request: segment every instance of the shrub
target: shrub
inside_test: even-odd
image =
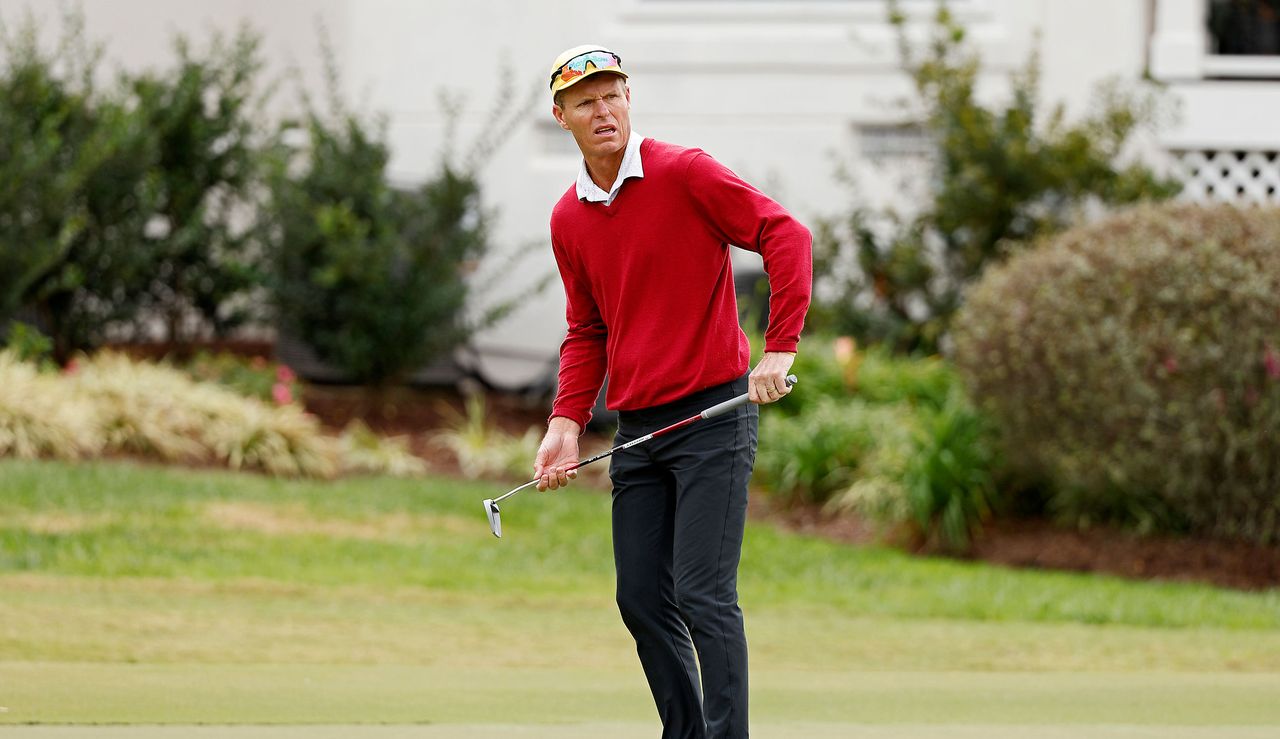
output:
[[[326,54],[330,84],[330,112],[319,112],[308,99],[304,122],[286,124],[271,155],[269,170],[270,196],[263,238],[270,250],[272,299],[281,331],[306,343],[321,360],[334,366],[351,381],[369,385],[392,384],[433,358],[449,352],[475,329],[491,324],[514,308],[516,298],[501,302],[471,318],[466,313],[473,267],[488,253],[490,212],[482,207],[477,171],[491,143],[481,140],[460,166],[446,156],[435,173],[417,188],[400,190],[389,183],[385,120],[370,121],[346,109],[340,99],[331,52]],[[495,129],[509,128],[517,122],[495,114]],[[307,139],[302,148],[285,143],[299,137]],[[504,88],[502,93],[509,106],[512,91]],[[531,291],[547,283],[544,277]]]
[[[47,361],[52,350],[52,342],[37,329],[27,324],[17,321],[11,321],[4,334],[5,347],[18,361],[42,363]]]
[[[762,418],[754,479],[773,493],[792,503],[824,503],[837,493],[846,488],[867,468],[869,459],[901,442],[910,425],[910,409],[898,406],[876,406],[859,399],[823,398],[813,403],[800,415]]]
[[[983,520],[999,503],[995,478],[999,470],[990,423],[967,401],[954,370],[942,359],[896,357],[880,346],[860,354],[847,336],[830,342],[809,336],[792,369],[802,380],[793,393],[762,416],[754,480],[788,503],[823,504],[836,511],[853,511],[908,534],[917,547],[962,551]]]
[[[6,65],[0,75],[0,180],[14,185],[0,190],[0,237],[0,316],[23,304],[34,308],[53,340],[58,361],[131,330],[136,334],[159,316],[171,341],[185,342],[210,329],[221,334],[245,316],[232,303],[259,280],[248,256],[247,228],[232,228],[233,211],[247,203],[257,153],[250,146],[252,86],[258,65],[256,37],[245,28],[227,45],[219,36],[205,55],[194,54],[181,36],[174,42],[179,62],[173,70],[124,77],[120,87],[102,93],[92,83],[101,50],[85,41],[83,15],[72,11],[64,17],[58,51],[41,50],[35,22],[29,17],[12,37],[0,26],[0,49]]]
[[[847,216],[821,222],[815,240],[815,324],[908,351],[936,351],[946,333],[964,287],[986,268],[1038,236],[1063,229],[1088,205],[1132,203],[1141,199],[1170,197],[1181,189],[1175,181],[1161,179],[1141,163],[1123,164],[1116,162],[1135,132],[1160,118],[1159,100],[1150,93],[1124,91],[1113,82],[1099,87],[1093,112],[1076,122],[1066,123],[1062,105],[1046,111],[1039,101],[1039,60],[1034,53],[1013,80],[1009,102],[990,106],[979,101],[976,90],[982,60],[965,42],[966,31],[941,2],[930,40],[921,54],[907,40],[906,20],[895,1],[890,3],[891,22],[898,28],[901,60],[915,87],[916,112],[936,148],[924,207],[915,214],[875,213],[856,206]]]
[[[951,389],[959,381],[950,365],[939,357],[916,357],[895,355],[881,344],[861,351],[849,336],[832,339],[812,336],[807,337],[802,348],[797,354],[792,370],[801,380],[796,393],[771,409],[771,413],[791,415],[807,412],[811,404],[823,398],[857,397],[875,404],[907,403],[937,409],[944,405]]]
[[[962,552],[999,502],[995,483],[996,458],[991,430],[985,419],[974,409],[957,386],[950,393],[944,406],[938,409],[923,409],[908,418],[909,426],[899,430],[900,435],[880,447],[855,482],[831,501],[834,508],[855,510],[883,524],[904,527],[917,547]]]
[[[975,396],[999,423],[1008,455],[1052,483],[1057,508],[1081,521],[1110,517],[1141,525],[1273,543],[1280,540],[1280,277],[1280,210],[1179,206],[1145,206],[1060,235],[987,274],[973,289],[956,325],[956,361]]]
[[[0,24],[0,184],[0,317],[25,304],[36,304],[54,337],[57,353],[64,358],[79,338],[68,326],[76,306],[64,305],[66,297],[93,277],[94,297],[109,296],[117,289],[135,263],[129,259],[106,265],[95,252],[76,257],[86,250],[86,234],[95,216],[122,216],[120,209],[107,206],[103,197],[90,204],[90,195],[112,175],[133,183],[141,170],[139,152],[140,133],[129,127],[127,114],[117,106],[105,103],[94,85],[93,71],[102,54],[84,41],[82,16],[68,13],[56,51],[46,51],[39,46],[37,25],[30,15],[13,33]],[[82,301],[80,307],[108,313],[110,308]]]
[[[152,155],[143,185],[135,195],[147,218],[141,229],[124,233],[112,256],[123,248],[142,253],[146,266],[130,299],[148,316],[162,318],[169,342],[185,345],[205,334],[223,335],[250,316],[245,296],[263,281],[249,226],[245,217],[259,181],[258,161],[256,81],[261,65],[260,38],[245,25],[229,41],[216,32],[206,50],[194,51],[186,38],[177,35],[172,43],[177,62],[171,69],[128,76],[125,93],[138,126],[147,132]]]

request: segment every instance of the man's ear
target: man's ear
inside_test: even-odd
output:
[[[563,116],[563,109],[558,105],[553,104],[552,111],[553,116],[562,129],[569,130],[569,127]]]

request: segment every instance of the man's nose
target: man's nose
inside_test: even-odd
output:
[[[609,113],[609,109],[608,106],[603,99],[596,100],[593,108],[593,112],[596,117],[603,117]]]

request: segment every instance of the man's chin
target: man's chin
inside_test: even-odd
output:
[[[616,155],[625,150],[625,141],[620,138],[592,143],[591,150],[594,156],[600,157]]]

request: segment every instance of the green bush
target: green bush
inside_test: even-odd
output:
[[[896,446],[910,426],[910,409],[902,406],[875,406],[857,398],[840,399],[824,397],[808,405],[804,414],[787,416],[769,414],[762,419],[754,479],[775,495],[790,503],[824,503],[849,486],[867,466],[868,460],[883,449]]]
[[[1117,519],[1146,527],[1192,531],[1259,542],[1280,542],[1280,275],[1280,209],[1148,205],[1060,235],[987,274],[971,292],[955,326],[956,361],[975,397],[997,419],[1010,457],[1053,485],[1055,507],[1078,520]]]
[[[856,397],[875,404],[905,403],[937,409],[944,405],[951,389],[958,381],[952,368],[939,357],[916,357],[896,355],[880,344],[861,351],[848,336],[832,339],[815,336],[807,336],[791,370],[801,379],[796,392],[770,412],[791,415],[807,412],[810,404],[827,397],[846,398]]]
[[[471,169],[458,168],[446,158],[435,175],[413,190],[396,189],[388,180],[389,149],[383,120],[372,122],[346,109],[340,98],[332,53],[326,46],[325,56],[329,77],[329,113],[320,112],[309,99],[303,124],[285,124],[271,158],[265,239],[271,256],[271,293],[280,329],[310,346],[320,358],[361,384],[384,385],[400,379],[432,358],[452,350],[475,326],[467,323],[468,272],[487,251],[489,214],[481,206],[479,184]],[[301,136],[307,141],[300,147],[287,143]]]
[[[76,312],[114,315],[111,298],[127,280],[136,263],[125,253],[116,262],[102,257],[89,233],[96,218],[108,218],[128,224],[120,197],[110,191],[111,178],[120,178],[132,187],[141,173],[141,132],[132,127],[126,110],[103,99],[92,78],[102,53],[84,40],[82,16],[67,14],[56,50],[41,49],[37,24],[30,15],[14,32],[0,24],[0,189],[0,316],[6,316],[22,305],[34,304],[53,336],[55,352],[64,359],[86,332],[78,326]],[[75,292],[90,284],[93,291]],[[104,191],[116,201],[110,205]]]
[[[986,268],[1037,237],[1069,226],[1087,205],[1132,203],[1141,199],[1170,197],[1181,189],[1175,181],[1160,179],[1142,163],[1121,164],[1117,161],[1135,132],[1156,122],[1161,112],[1159,100],[1150,93],[1123,90],[1113,82],[1099,87],[1093,111],[1076,122],[1067,123],[1061,104],[1046,111],[1040,101],[1039,62],[1035,53],[1012,79],[1009,101],[991,106],[979,101],[976,91],[982,61],[966,42],[966,31],[941,2],[930,38],[921,54],[908,43],[905,18],[894,1],[890,3],[890,17],[898,30],[901,60],[915,87],[916,104],[924,129],[936,147],[925,205],[915,214],[878,213],[856,206],[844,217],[821,221],[814,240],[816,286],[813,324],[908,351],[937,351],[966,286]]]
[[[259,280],[247,255],[247,228],[232,228],[232,211],[246,202],[254,179],[255,153],[251,146],[252,82],[258,66],[257,39],[246,28],[228,45],[218,36],[206,55],[194,54],[181,36],[174,41],[179,64],[169,71],[122,77],[119,87],[99,92],[92,80],[102,52],[85,39],[82,14],[70,11],[64,17],[57,51],[42,50],[34,20],[29,17],[12,35],[0,26],[0,180],[8,185],[0,188],[0,316],[22,305],[33,307],[53,341],[55,357],[65,362],[74,351],[98,346],[111,335],[137,334],[159,316],[171,341],[184,342],[210,330],[220,334],[244,317],[235,300]]]
[[[173,44],[177,62],[171,69],[126,77],[128,102],[147,135],[152,157],[139,198],[148,219],[141,230],[126,234],[113,254],[125,248],[140,253],[147,265],[131,298],[145,315],[162,318],[168,341],[186,345],[206,334],[222,335],[251,316],[246,294],[262,282],[249,224],[235,224],[237,214],[242,222],[259,181],[257,78],[261,65],[258,36],[245,26],[230,41],[215,33],[206,51],[196,52],[184,37],[176,37]]]
[[[793,393],[762,416],[754,479],[771,494],[790,504],[823,504],[834,510],[851,510],[908,535],[915,546],[959,552],[998,503],[996,478],[999,468],[991,425],[967,400],[953,369],[942,359],[895,356],[881,346],[860,354],[848,337],[832,340],[808,336],[792,370],[801,380]]]
[[[852,509],[884,524],[904,527],[914,545],[927,549],[959,552],[967,548],[973,536],[999,503],[996,481],[997,460],[991,426],[956,386],[940,409],[921,409],[907,418],[908,424],[897,438],[887,437],[853,484],[831,501],[836,509]]]
[[[271,178],[272,297],[281,329],[313,346],[319,358],[340,368],[352,381],[373,384],[392,382],[453,347],[466,335],[463,312],[467,298],[466,265],[482,256],[487,247],[486,217],[480,207],[477,180],[447,166],[434,178],[410,193],[392,188],[385,173],[390,153],[381,136],[351,115],[336,126],[313,114],[307,127],[310,140],[305,175],[290,176],[290,156],[282,154]]]

